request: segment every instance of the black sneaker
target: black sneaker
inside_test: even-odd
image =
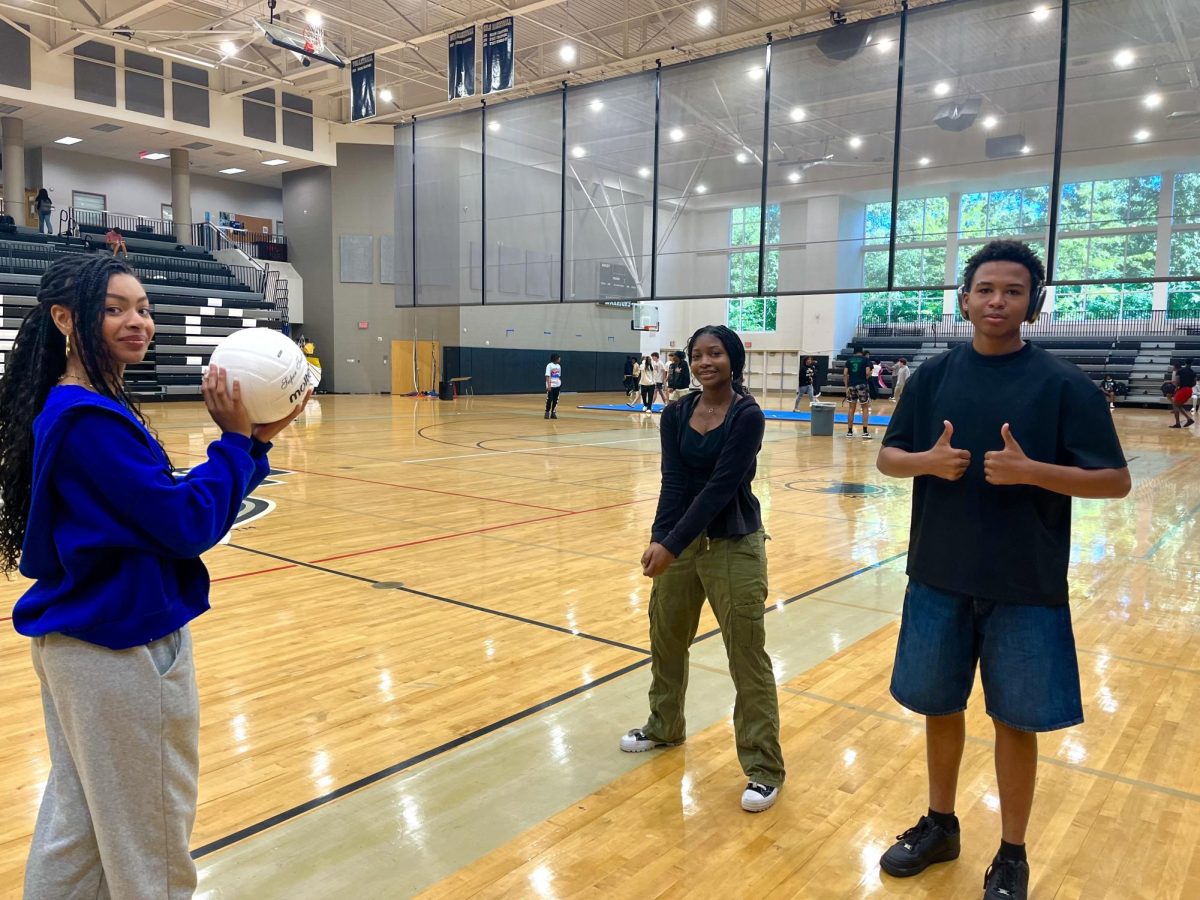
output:
[[[927,816],[922,816],[916,826],[897,836],[897,843],[886,851],[879,862],[883,871],[895,877],[909,877],[919,874],[932,864],[950,861],[959,858],[961,847],[959,830],[950,832],[940,826]]]
[[[984,890],[984,900],[1026,900],[1028,892],[1029,868],[1027,861],[1021,860],[1003,859],[997,856],[989,867],[985,875]]]
[[[548,412],[547,411],[544,415],[544,419],[549,419],[550,417],[550,413]]]
[[[556,419],[558,418],[556,414],[556,412],[552,412],[548,415],[550,419]]]

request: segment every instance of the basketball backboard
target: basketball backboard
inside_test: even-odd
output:
[[[658,332],[660,328],[659,310],[657,306],[643,303],[635,303],[632,307],[631,330],[647,332]]]
[[[268,41],[274,45],[302,56],[306,65],[311,64],[307,61],[312,59],[342,68],[346,67],[346,61],[330,51],[325,47],[323,41],[319,42],[304,34],[294,31],[275,22],[254,20],[255,27],[264,34]]]

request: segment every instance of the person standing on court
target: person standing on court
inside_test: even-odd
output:
[[[930,809],[883,854],[880,867],[891,876],[908,877],[960,855],[960,832],[954,804],[965,739],[965,712],[977,665],[981,671],[986,711],[993,721],[1002,832],[999,849],[985,875],[984,900],[1027,900],[1029,875],[1025,838],[1034,796],[1038,757],[1037,733],[1070,727],[1083,721],[1079,672],[1068,600],[1072,497],[1121,498],[1130,492],[1130,474],[1103,394],[1080,369],[1021,339],[1021,324],[1036,320],[1044,295],[1045,271],[1029,246],[1009,240],[986,244],[966,264],[959,309],[973,327],[973,339],[921,364],[893,413],[876,465],[885,476],[914,479],[907,586],[890,692],[900,704],[925,717]]]
[[[683,398],[689,391],[691,379],[690,369],[682,351],[675,351],[672,355],[672,362],[668,368],[667,383],[670,390],[669,398],[672,402]]]
[[[233,524],[243,499],[268,475],[270,442],[300,411],[273,425],[252,425],[235,382],[231,397],[225,390],[225,372],[211,366],[202,388],[204,401],[222,436],[208,446],[208,459],[180,479],[123,383],[125,367],[142,363],[155,331],[144,289],[125,264],[107,256],[71,255],[46,269],[35,305],[19,329],[0,384],[0,564],[6,575],[17,569],[34,582],[13,608],[14,628],[31,639],[33,665],[40,681],[51,764],[26,866],[24,900],[111,896],[125,900],[179,900],[193,896],[197,875],[188,849],[197,803],[199,713],[188,622],[209,608],[209,578],[199,556],[218,542]]]
[[[624,752],[641,752],[682,743],[686,736],[684,706],[690,651],[706,596],[719,623],[736,692],[733,718],[739,762],[749,780],[741,797],[743,810],[761,812],[776,802],[785,776],[780,740],[778,702],[772,664],[765,648],[764,606],[767,596],[767,564],[760,506],[751,488],[765,427],[764,413],[742,385],[746,350],[737,335],[725,326],[705,326],[692,335],[687,348],[693,374],[703,388],[664,409],[661,423],[662,485],[650,543],[642,558],[643,574],[653,579],[649,611],[652,675],[647,723],[624,734],[619,745]]]
[[[655,362],[653,362],[650,356],[644,356],[637,369],[638,382],[641,393],[643,408],[643,412],[650,414],[653,410],[653,405],[658,382],[658,376]]]
[[[892,401],[898,402],[903,392],[905,386],[911,373],[910,369],[905,358],[899,358],[894,369],[894,383]]]
[[[794,404],[793,412],[798,412],[801,399],[805,394],[809,397],[810,410],[814,400],[820,396],[816,389],[817,365],[814,357],[808,355],[804,361],[799,373],[799,385]]]
[[[846,396],[849,406],[847,438],[854,438],[853,424],[856,406],[862,405],[862,438],[870,441],[871,435],[868,429],[870,402],[870,374],[873,368],[868,352],[860,347],[847,360],[843,372],[843,382],[846,389]]]
[[[559,354],[555,353],[550,355],[545,371],[546,401],[544,419],[557,419],[556,411],[561,387],[561,358]]]
[[[1176,429],[1194,426],[1194,420],[1189,413],[1187,408],[1196,386],[1196,375],[1192,367],[1191,360],[1187,359],[1177,369],[1173,380],[1176,388],[1172,400],[1172,410],[1175,422],[1171,427]],[[1181,414],[1185,420],[1181,427],[1180,420]]]

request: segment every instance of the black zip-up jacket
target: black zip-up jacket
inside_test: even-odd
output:
[[[698,470],[685,464],[681,454],[681,439],[701,394],[696,393],[666,406],[661,418],[662,482],[656,515],[652,528],[652,541],[660,544],[677,557],[703,532],[710,538],[738,537],[756,532],[762,526],[760,504],[750,488],[756,471],[756,460],[765,430],[765,417],[754,398],[746,396],[736,398],[725,420],[726,435],[715,465],[711,471]]]

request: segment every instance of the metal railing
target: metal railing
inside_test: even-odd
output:
[[[179,224],[169,221],[107,211],[100,211],[70,207],[61,210],[59,215],[60,233],[67,234],[78,234],[83,228],[108,230],[114,228],[122,232],[123,236],[136,238],[140,235],[152,235],[177,240],[180,234],[187,236],[192,228],[188,225]]]
[[[1036,323],[1026,324],[1022,332],[1029,337],[1106,337],[1110,338],[1131,337],[1200,337],[1200,315],[1177,316],[1165,310],[1154,310],[1145,318],[1058,318],[1052,313],[1043,314]],[[973,333],[973,325],[954,312],[937,318],[924,318],[908,322],[899,321],[875,323],[860,321],[854,334],[859,338],[894,337],[946,338],[969,338]]]
[[[280,274],[255,257],[247,255],[250,261],[250,266],[233,265],[229,266],[244,284],[256,291],[263,294],[264,298],[278,307],[278,302],[275,295]],[[215,253],[221,250],[238,250],[244,252],[235,242],[229,239],[226,232],[209,223],[198,223],[196,236],[204,242],[200,244]]]
[[[211,223],[199,223],[193,226],[193,243],[210,250],[221,249],[217,245],[218,234],[223,245],[236,248],[252,259],[284,262],[288,261],[288,248],[286,236],[270,233],[253,233],[242,230],[216,226]]]

